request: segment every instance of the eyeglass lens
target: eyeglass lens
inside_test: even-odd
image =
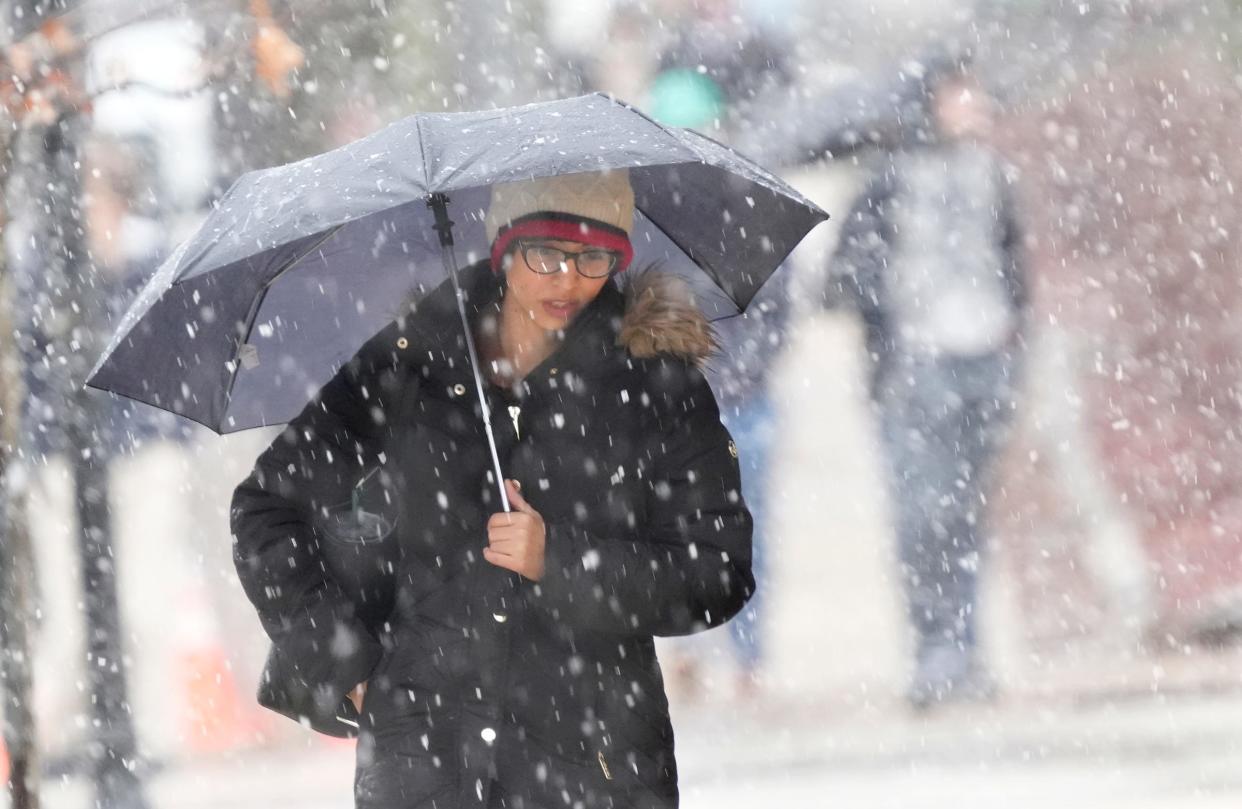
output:
[[[531,269],[540,274],[548,274],[557,272],[573,258],[578,272],[587,277],[601,277],[610,273],[617,259],[616,254],[608,250],[594,249],[573,253],[542,245],[530,245],[525,247],[524,256]]]

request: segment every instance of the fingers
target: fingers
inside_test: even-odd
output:
[[[506,537],[533,534],[538,527],[538,523],[530,516],[516,512],[495,514],[489,520],[486,528],[489,539],[493,537]]]
[[[496,566],[516,572],[520,572],[521,562],[519,557],[501,552],[491,547],[487,547],[483,549],[483,556],[486,561]]]
[[[516,521],[512,524],[489,525],[487,532],[487,544],[494,547],[506,544],[513,544],[525,546],[541,545],[542,530],[540,524],[521,515],[514,515],[523,518],[522,521]]]
[[[533,581],[539,581],[543,575],[544,566],[542,553],[532,554],[529,547],[525,543],[515,542],[508,546],[490,546],[483,549],[484,560],[493,565],[519,574]]]
[[[506,479],[505,482],[506,491],[511,504],[516,510],[522,513],[532,515],[538,514],[522,496],[520,490],[520,483],[513,479]]]
[[[519,548],[512,544],[503,544],[499,546],[495,545],[490,545],[484,548],[483,552],[485,556],[492,556],[498,558],[518,558],[521,554]]]
[[[518,573],[537,582],[542,577],[543,567],[544,524],[541,515],[522,497],[519,483],[512,479],[504,479],[505,491],[513,511],[492,514],[487,523],[488,546],[483,549],[483,558],[493,565]]]
[[[360,683],[348,694],[348,698],[350,699],[358,713],[361,714],[364,699],[368,683],[364,682]]]
[[[483,549],[484,560],[493,565],[517,573],[533,581],[539,581],[543,574],[543,564],[542,559],[531,559],[528,554],[508,555],[491,547]]]
[[[489,551],[498,558],[505,558],[521,560],[529,558],[531,554],[531,543],[529,537],[521,534],[516,534],[505,536],[489,536],[489,543],[484,549],[485,559]]]
[[[501,532],[495,531],[487,534],[487,546],[503,553],[515,553],[514,549],[525,546],[528,542],[527,534],[520,532]]]
[[[488,519],[487,528],[489,535],[492,531],[512,526],[515,524],[515,514],[511,512],[496,512]]]

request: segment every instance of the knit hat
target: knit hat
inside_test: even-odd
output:
[[[491,203],[485,219],[486,232],[491,244],[492,268],[499,273],[502,259],[515,240],[526,238],[546,238],[580,242],[620,253],[618,269],[623,270],[632,261],[633,250],[629,237],[633,225],[634,195],[626,169],[561,175],[494,185],[492,189]]]

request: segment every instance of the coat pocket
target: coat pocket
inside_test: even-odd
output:
[[[390,473],[382,466],[375,466],[366,472],[354,487],[350,499],[325,508],[316,515],[315,528],[320,540],[320,551],[327,572],[349,597],[368,626],[377,627],[392,609],[395,595],[396,569],[400,554],[395,530],[399,520],[399,496]]]
[[[270,648],[257,693],[257,700],[259,704],[319,733],[340,738],[354,738],[358,733],[357,714],[344,696],[335,707],[331,706],[301,672],[292,657],[273,644]]]
[[[637,805],[661,806],[676,794],[677,777],[668,707],[658,672],[654,667],[654,655],[649,649],[638,648],[631,651],[634,668],[627,670],[626,676],[610,678],[598,697],[599,730],[594,737],[602,762],[606,762],[612,780],[629,795],[635,796]],[[643,659],[650,659],[653,668],[641,667]]]
[[[632,805],[628,792],[621,782],[614,779],[610,761],[592,746],[577,748],[554,743],[528,731],[521,741],[499,749],[497,754],[500,771],[509,791],[524,794],[535,806],[580,806],[586,809],[623,809]]]
[[[598,765],[613,789],[631,800],[634,805],[644,807],[670,805],[675,801],[677,776],[672,750],[661,747],[637,746],[629,743],[623,738],[609,734],[603,737],[596,755]]]
[[[606,739],[589,750],[575,755],[561,755],[551,752],[531,752],[530,769],[544,794],[536,795],[549,805],[563,805],[565,795],[569,795],[573,804],[594,809],[670,809],[677,804],[675,780],[648,776],[654,771],[664,772],[666,768],[649,757],[632,750],[625,750],[607,743]]]
[[[356,809],[391,809],[404,806],[450,806],[456,786],[456,779],[451,768],[445,762],[430,754],[421,755],[381,752],[370,762],[360,761],[356,771],[354,788]]]

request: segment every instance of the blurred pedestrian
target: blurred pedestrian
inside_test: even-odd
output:
[[[82,236],[89,265],[92,326],[102,333],[119,319],[162,256],[165,248],[165,229],[159,215],[158,166],[154,144],[147,138],[94,133],[83,149]],[[64,416],[64,371],[46,358],[55,354],[56,332],[65,327],[65,315],[48,302],[64,290],[44,290],[48,282],[41,266],[43,255],[24,221],[16,221],[4,232],[22,311],[29,313],[30,321],[22,344],[26,394],[24,401],[27,449],[39,457],[70,451],[67,420]],[[162,439],[183,440],[191,430],[173,415],[136,402],[99,400],[90,404],[98,409],[91,433],[109,459],[134,452],[141,444]]]
[[[663,20],[651,11],[643,0],[617,0],[609,9],[602,37],[574,61],[580,62],[582,89],[604,92],[628,103],[639,104],[657,68],[657,60],[671,34],[670,30],[662,24]]]
[[[992,121],[992,101],[961,57],[938,57],[905,67],[920,72],[925,117],[906,120],[904,140],[894,144],[845,221],[831,268],[829,300],[852,304],[862,316],[872,367],[871,392],[880,417],[882,446],[890,482],[904,589],[916,639],[915,666],[907,697],[915,708],[926,708],[942,701],[990,698],[996,688],[978,653],[978,579],[984,559],[987,491],[1015,404],[1027,297],[1019,235],[1007,169],[986,144]]]
[[[758,694],[763,657],[762,608],[765,569],[763,549],[772,530],[767,505],[768,461],[777,431],[777,411],[770,393],[770,373],[783,347],[788,313],[788,272],[787,268],[768,280],[744,315],[716,323],[723,350],[708,372],[725,422],[738,446],[744,496],[755,522],[752,568],[760,587],[740,616],[728,626],[738,671],[736,692],[745,699]],[[643,100],[650,114],[661,123],[695,129],[726,142],[751,126],[750,108],[756,99],[767,99],[791,80],[783,46],[771,32],[746,22],[734,0],[691,0],[657,60],[657,67]],[[702,687],[703,645],[696,638],[676,643],[671,673],[682,695],[694,699]]]

